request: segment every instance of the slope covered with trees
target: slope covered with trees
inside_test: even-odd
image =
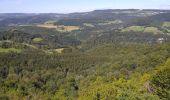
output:
[[[168,10],[144,10],[131,9],[127,10],[97,10],[90,12],[81,13],[63,14],[0,14],[0,83],[0,100],[169,100],[170,98],[170,28],[170,19]],[[80,28],[72,31],[58,31],[58,27],[62,30],[63,27],[69,27],[71,26]],[[51,24],[56,27],[52,28],[47,28]],[[40,25],[46,25],[47,27],[37,27]]]

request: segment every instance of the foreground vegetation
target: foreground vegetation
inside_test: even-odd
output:
[[[141,99],[149,99],[154,100],[165,99],[169,98],[169,81],[170,48],[169,44],[157,44],[153,45],[141,44],[106,44],[108,45],[103,45],[87,50],[83,52],[79,50],[79,53],[49,54],[32,48],[32,50],[27,50],[23,52],[17,53],[11,52],[5,54],[0,52],[0,59],[1,65],[0,72],[0,94],[0,98],[5,99],[31,99],[40,100],[44,99],[61,100],[65,100],[69,99],[73,100],[78,99],[78,100],[105,99],[128,99],[132,100]]]

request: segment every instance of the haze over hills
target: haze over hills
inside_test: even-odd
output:
[[[129,0],[90,0],[68,0],[47,0],[49,1],[43,0],[5,0],[1,0],[0,7],[1,7],[0,12],[3,13],[15,13],[13,12],[22,13],[20,12],[25,13],[62,13],[81,12],[86,12],[98,9],[170,9],[169,5],[170,3],[170,1],[168,0]]]
[[[0,16],[0,100],[20,100],[24,99],[31,100],[169,100],[170,98],[170,19],[170,10],[148,9],[107,9],[105,10],[96,10],[89,12],[70,13],[66,14],[54,13],[1,13]]]

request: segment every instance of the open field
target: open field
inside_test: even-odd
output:
[[[139,32],[150,33],[159,34],[164,32],[160,31],[157,27],[151,27],[137,26],[132,26],[122,29],[122,32]]]
[[[13,52],[20,53],[21,51],[21,50],[14,48],[0,48],[0,53],[6,53]]]
[[[144,26],[132,26],[128,27],[124,29],[122,29],[122,32],[143,32],[144,30]]]
[[[146,33],[153,33],[157,34],[158,33],[162,33],[158,28],[154,27],[146,27],[144,31]]]
[[[35,38],[34,37],[33,42],[38,43],[43,41],[43,39],[41,38]]]
[[[164,22],[162,26],[164,28],[170,28],[170,22]]]
[[[45,24],[41,24],[36,26],[39,27],[51,29],[55,29],[60,32],[70,32],[75,30],[79,30],[81,28],[77,26],[69,26],[59,25]]]
[[[49,25],[45,24],[40,24],[36,26],[39,27],[51,29],[56,29],[57,27],[58,26],[47,24]]]

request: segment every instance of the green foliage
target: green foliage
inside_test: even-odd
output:
[[[54,35],[48,34],[38,34],[34,35],[36,34],[25,33],[25,32],[14,29],[12,30],[11,30],[0,33],[0,40],[3,41],[9,40],[14,42],[15,43],[22,43],[37,46],[35,47],[47,49],[52,48],[50,49],[55,48],[68,46],[72,46],[80,44],[80,41],[72,37],[59,34],[52,34]]]
[[[59,15],[56,19],[56,14],[44,14],[34,15],[34,17],[28,18],[28,15],[23,14],[21,19],[10,17],[12,19],[8,19],[9,15],[4,15],[4,20],[0,21],[0,26],[3,24],[4,27],[0,27],[0,94],[0,99],[5,100],[21,100],[19,99],[28,100],[158,100],[163,99],[168,100],[170,92],[170,67],[170,60],[166,60],[170,58],[170,43],[169,45],[170,38],[169,34],[154,34],[157,33],[168,33],[169,27],[170,14],[166,11],[148,10],[108,10],[104,11],[99,10],[89,13],[77,13],[66,15],[67,14]],[[164,39],[163,43],[158,43],[158,39]],[[59,30],[50,29],[58,26]],[[8,25],[16,25],[15,29]],[[42,27],[33,27],[36,25]],[[60,32],[60,29],[66,32]]]
[[[73,100],[77,99],[81,100],[92,99],[127,99],[131,100],[142,99],[159,100],[159,96],[157,93],[153,94],[149,81],[152,76],[152,71],[156,69],[160,65],[164,63],[170,54],[170,48],[169,44],[156,44],[152,45],[146,44],[104,44],[84,51],[74,52],[75,48],[71,53],[54,54],[50,54],[43,52],[39,49],[27,49],[22,52],[18,54],[13,52],[4,54],[2,52],[0,55],[0,73],[1,71],[0,78],[0,93],[9,98],[9,99],[13,98],[15,99],[22,98],[39,99],[66,100],[68,99]],[[165,86],[169,84],[165,82]],[[168,65],[169,61],[165,64]]]
[[[8,53],[12,52],[19,53],[21,52],[21,50],[14,48],[0,48],[0,53]]]
[[[82,91],[79,96],[79,100],[87,100],[85,99],[94,100],[92,99],[96,100],[100,99],[103,100],[107,99],[111,100],[118,99],[134,100],[138,99],[143,100],[147,99],[152,100],[159,100],[159,98],[158,96],[147,93],[145,89],[143,87],[144,82],[148,81],[146,80],[148,79],[142,79],[146,76],[143,76],[139,77],[133,77],[133,78],[129,80],[121,79],[112,81],[114,82],[108,83],[101,80],[96,79],[96,81],[87,88]]]
[[[170,99],[170,63],[169,65],[170,61],[170,60],[168,60],[165,65],[166,66],[162,66],[159,70],[156,71],[155,75],[153,75],[151,82],[152,82],[154,90],[154,93],[158,95],[160,98],[165,99]]]

